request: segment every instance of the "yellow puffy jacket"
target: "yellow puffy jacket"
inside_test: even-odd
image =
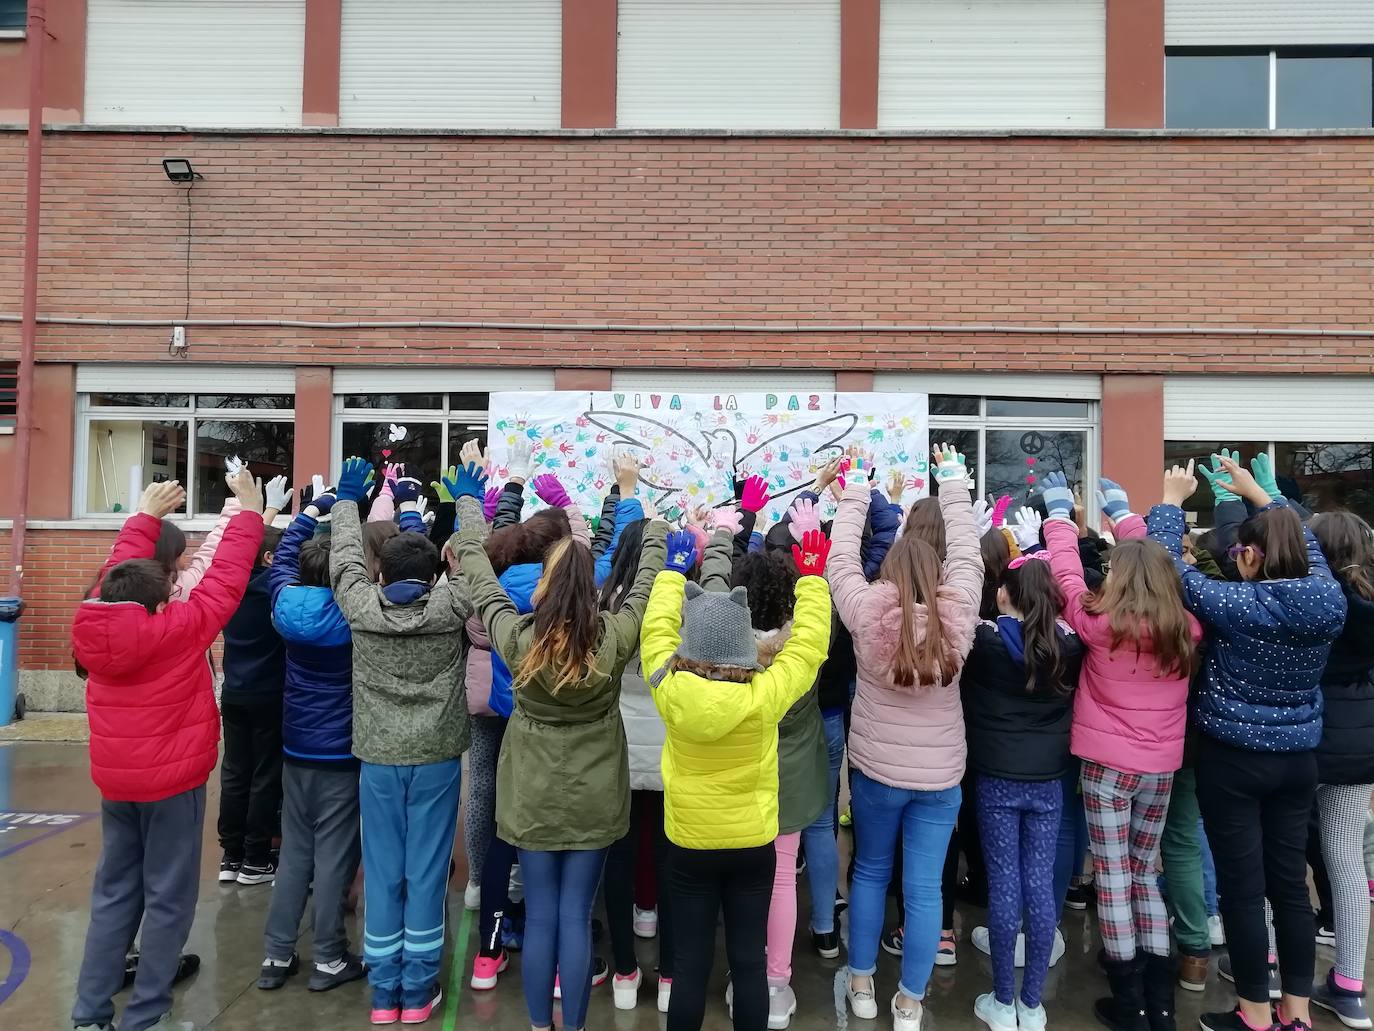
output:
[[[700,850],[750,848],[773,842],[778,832],[778,723],[795,701],[810,689],[827,655],[831,622],[831,599],[825,580],[809,575],[797,581],[792,636],[769,669],[757,673],[749,683],[714,681],[686,672],[667,672],[653,689],[654,700],[668,730],[662,757],[667,837],[681,847]],[[685,579],[680,573],[665,570],[656,577],[641,631],[642,669],[650,684],[679,646]]]

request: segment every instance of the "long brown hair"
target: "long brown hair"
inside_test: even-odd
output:
[[[1188,611],[1184,602],[1181,582],[1168,552],[1156,542],[1146,539],[1130,539],[1118,543],[1111,553],[1111,568],[1099,592],[1084,599],[1084,607],[1089,613],[1109,616],[1112,651],[1129,643],[1139,656],[1146,651],[1153,653],[1158,673],[1183,678],[1191,675],[1197,659]]]
[[[937,497],[925,497],[915,502],[908,513],[902,535],[903,537],[914,536],[926,542],[936,553],[938,558],[942,563],[946,556],[946,531],[942,511]]]
[[[519,690],[527,685],[545,669],[553,674],[554,682],[550,690],[554,694],[592,672],[600,634],[600,621],[593,559],[589,550],[566,537],[554,544],[545,556],[543,573],[533,595],[534,613],[534,641],[515,671],[514,687]]]
[[[960,658],[946,643],[939,612],[938,591],[943,565],[934,547],[924,539],[908,530],[894,545],[882,563],[878,579],[892,582],[897,588],[901,613],[900,640],[892,659],[891,676],[894,684],[901,687],[928,687],[949,683],[959,671]],[[927,616],[924,636],[917,639],[914,606],[925,605]]]
[[[380,572],[380,558],[383,546],[391,539],[399,534],[400,530],[396,523],[391,521],[364,522],[362,535],[365,559],[370,580],[376,583]]]
[[[1003,574],[1011,560],[1011,552],[1006,536],[1000,528],[993,528],[980,538],[980,550],[984,568],[984,577],[980,613],[981,618],[992,620],[998,615],[997,590]]]
[[[1374,531],[1366,521],[1353,513],[1343,510],[1315,515],[1308,524],[1338,580],[1348,585],[1364,599],[1374,601]]]
[[[517,565],[543,562],[550,547],[572,533],[567,512],[561,508],[550,508],[539,512],[523,522],[494,531],[485,542],[485,549],[495,572],[498,576],[512,566]]]
[[[1045,693],[1063,696],[1071,693],[1076,685],[1067,681],[1058,628],[1058,618],[1063,606],[1062,594],[1056,582],[1049,562],[1032,558],[1013,568],[1008,568],[1001,574],[1000,585],[1006,592],[1011,607],[1021,614],[1021,621],[1027,694]]]
[[[1300,579],[1311,574],[1301,519],[1290,507],[1280,506],[1262,510],[1249,518],[1239,528],[1237,538],[1239,544],[1256,548],[1263,554],[1259,580]]]

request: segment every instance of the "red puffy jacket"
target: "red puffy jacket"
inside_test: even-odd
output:
[[[208,571],[184,602],[172,602],[155,615],[138,603],[107,603],[95,598],[81,603],[72,627],[73,654],[89,672],[86,691],[92,779],[107,801],[154,802],[205,784],[217,760],[220,721],[213,694],[213,678],[206,652],[240,603],[261,544],[264,527],[260,514],[245,512],[232,517]],[[123,560],[152,557],[161,526],[154,516],[138,513],[125,523],[100,577]]]

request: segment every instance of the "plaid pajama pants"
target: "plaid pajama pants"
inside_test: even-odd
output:
[[[1119,961],[1133,959],[1139,949],[1158,956],[1170,955],[1168,914],[1157,884],[1157,865],[1174,773],[1154,774],[1124,773],[1088,760],[1083,762],[1082,789],[1095,872],[1099,927],[1108,959]]]

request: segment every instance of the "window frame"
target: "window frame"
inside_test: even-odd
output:
[[[218,517],[219,511],[201,513],[195,510],[198,427],[201,422],[251,422],[296,423],[294,397],[291,408],[256,408],[244,409],[201,407],[198,403],[199,396],[220,396],[225,393],[222,389],[198,393],[168,389],[149,391],[159,393],[183,392],[189,394],[187,406],[151,406],[107,407],[90,404],[91,392],[78,393],[76,399],[76,437],[74,444],[72,491],[72,515],[74,519],[108,521],[122,523],[131,512],[108,513],[88,511],[87,483],[91,458],[90,429],[92,422],[130,422],[163,421],[187,424],[187,476],[184,485],[187,496],[187,512],[169,515],[174,522],[190,524],[212,521]],[[129,391],[105,390],[98,393],[118,395]]]
[[[449,440],[451,427],[456,423],[471,423],[479,420],[489,425],[491,391],[453,390],[442,389],[434,392],[443,396],[442,405],[436,409],[347,408],[344,403],[346,397],[359,395],[357,391],[334,395],[331,437],[331,462],[329,473],[332,482],[337,481],[343,463],[342,447],[343,427],[349,423],[378,423],[385,422],[412,425],[435,425],[440,427],[440,468],[445,469],[456,463],[457,455],[450,455]],[[456,394],[487,394],[487,407],[481,410],[452,406],[452,399]]]

